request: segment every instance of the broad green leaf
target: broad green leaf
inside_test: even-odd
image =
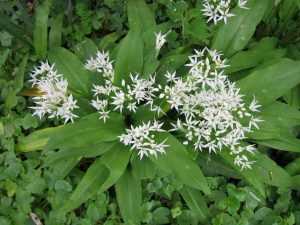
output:
[[[109,188],[114,184],[115,184],[120,177],[124,172],[128,164],[131,153],[129,149],[129,148],[118,142],[116,144],[112,146],[112,150],[103,155],[102,159],[103,163],[110,171],[110,175],[103,185],[101,186],[100,190],[103,191],[107,190]]]
[[[287,26],[287,24],[289,21],[297,12],[298,11],[297,6],[298,3],[296,2],[299,0],[286,0],[282,1],[282,4],[280,4],[279,13],[279,17],[282,22],[283,20],[283,26]]]
[[[300,174],[300,158],[297,158],[295,159],[287,165],[285,166],[285,170],[291,175],[293,175]]]
[[[16,74],[14,86],[15,88],[15,92],[16,94],[22,90],[24,82],[24,76],[28,60],[28,55],[25,55],[22,60],[18,68],[18,70]]]
[[[71,157],[69,158],[64,160],[57,163],[56,163],[54,167],[52,167],[53,170],[51,171],[53,176],[56,180],[63,179],[67,176],[74,167],[79,163],[80,159],[80,157]]]
[[[233,10],[233,14],[236,16],[230,18],[227,24],[224,24],[220,26],[216,33],[212,44],[212,48],[223,52],[226,56],[230,56],[237,52],[237,51],[241,50],[246,46],[253,35],[255,31],[257,26],[263,18],[266,11],[272,4],[272,0],[250,0],[247,5],[248,9],[242,9],[238,7]]]
[[[266,198],[265,188],[265,184],[275,186],[281,188],[289,188],[291,185],[291,178],[289,174],[285,170],[279,166],[272,160],[267,156],[257,151],[254,155],[251,155],[251,159],[256,160],[251,169],[241,170],[238,166],[234,165],[234,159],[232,155],[230,155],[228,151],[223,151],[218,154],[225,162],[235,169],[237,173],[251,185],[252,185],[262,198]]]
[[[125,222],[125,224],[129,224],[127,225],[133,224],[137,225],[141,223],[142,217],[141,213],[142,199],[142,192],[141,181],[137,175],[136,177],[132,171],[132,170],[127,169],[125,172],[115,185],[116,195],[118,203],[122,217]]]
[[[41,130],[36,131],[25,137],[21,137],[18,141],[18,143],[16,147],[16,150],[20,152],[28,152],[32,151],[41,150],[46,146],[51,136],[52,135],[60,130],[63,126],[59,126],[59,127],[50,128],[46,128]]]
[[[62,31],[63,21],[64,15],[63,14],[59,14],[55,16],[52,22],[51,27],[49,34],[49,44],[50,48],[59,47],[61,46],[62,38]]]
[[[87,147],[100,142],[106,142],[116,140],[123,131],[124,127],[122,116],[119,114],[112,114],[113,119],[109,120],[105,123],[99,120],[97,113],[95,113],[82,118],[75,123],[65,125],[52,128],[48,128],[36,131],[29,135],[20,139],[17,146],[17,150],[22,152],[26,152],[39,150],[46,149],[69,149],[83,147]]]
[[[71,196],[70,198],[63,207],[64,210],[69,211],[76,208],[86,201],[94,195],[99,192],[105,191],[107,189],[117,182],[124,172],[127,166],[129,160],[130,154],[129,149],[120,143],[116,143],[100,158],[95,161],[89,168]]]
[[[264,62],[265,61],[271,60],[275,58],[281,58],[285,54],[285,50],[283,49],[276,49],[277,42],[278,42],[276,38],[270,38],[268,37],[261,40],[253,47],[248,50],[239,52],[229,59],[228,65],[230,65],[230,66],[226,68],[226,72],[230,74],[239,71],[252,68]]]
[[[154,13],[153,13],[145,2],[145,0],[128,0],[127,7],[128,17],[128,21],[130,30],[142,32],[142,33],[148,30],[149,29],[153,31],[154,33],[154,28],[156,25]]]
[[[117,139],[120,134],[124,131],[124,127],[123,118],[120,114],[116,113],[112,113],[110,119],[104,123],[103,121],[99,120],[99,116],[96,112],[83,118],[75,123],[65,125],[51,136],[46,146],[46,149],[52,149],[65,148],[63,149],[72,148],[85,147],[95,143],[113,141]]]
[[[267,105],[271,103],[286,93],[290,89],[296,86],[300,81],[300,62],[287,59],[281,59],[278,63],[266,66],[266,67],[257,70],[238,82],[238,85],[243,93],[247,95],[248,98],[252,98],[252,96],[256,96],[255,97],[261,105]]]
[[[99,187],[103,184],[108,177],[110,172],[109,171],[107,167],[105,166],[100,158],[95,161],[89,168],[71,196],[62,209],[68,211],[78,207],[79,206],[99,191]]]
[[[114,32],[115,33],[111,33],[101,38],[99,45],[98,43],[98,48],[104,50],[109,50],[113,48],[116,44],[115,43],[119,38],[120,37],[118,33]]]
[[[95,55],[98,49],[96,44],[90,39],[89,38],[85,38],[85,39],[74,47],[74,51],[77,56],[85,63],[87,59],[92,58],[90,57],[95,57]]]
[[[36,53],[39,58],[45,58],[47,53],[48,39],[48,18],[50,7],[50,1],[46,0],[36,8],[35,17],[35,24],[33,34],[33,42]]]
[[[248,138],[257,143],[280,150],[283,150],[296,152],[300,152],[299,145],[300,147],[300,141],[294,133],[294,128],[300,124],[300,112],[295,108],[289,106],[283,103],[276,102],[264,108],[263,107],[262,111],[259,115],[263,121],[260,125],[260,128],[248,134]]]
[[[131,73],[141,73],[143,68],[143,41],[141,37],[141,33],[139,32],[133,31],[129,31],[126,37],[121,41],[120,48],[119,48],[116,60],[115,70],[115,74],[114,83],[118,85],[120,85],[123,79],[128,80],[130,72]]]
[[[176,138],[169,134],[161,134],[159,137],[160,141],[166,140],[166,144],[170,146],[166,150],[166,154],[160,155],[156,158],[152,158],[152,160],[157,167],[166,172],[175,175],[176,177],[181,183],[193,188],[200,190],[207,194],[211,192],[209,188],[206,180],[195,160],[194,161],[185,148]]]
[[[289,91],[288,92],[284,97],[284,98],[286,101],[290,106],[300,108],[300,85],[298,85]]]
[[[88,157],[86,158],[95,157],[101,155],[110,149],[114,143],[112,142],[104,142],[100,141],[99,143],[94,143],[87,146],[71,148],[64,148],[57,152],[55,152],[51,154],[45,159],[45,163],[49,165],[52,164],[56,164],[62,161],[68,160],[66,159],[71,158],[76,157],[74,158]]]
[[[85,69],[83,64],[76,55],[64,48],[59,47],[53,49],[49,52],[48,57],[51,63],[54,63],[56,68],[59,73],[63,74],[64,78],[68,81],[69,85],[68,88],[75,94],[86,97],[90,95],[92,85],[91,76],[92,75],[89,71]]]
[[[188,186],[184,186],[180,191],[180,193],[190,209],[196,218],[201,222],[205,222],[209,215],[209,211],[205,200],[201,192],[193,188],[187,187]]]
[[[144,45],[144,49],[143,53],[144,57],[143,71],[142,73],[146,78],[150,74],[154,73],[156,69],[159,64],[158,60],[156,59],[157,53],[155,46],[155,33],[158,29],[156,25],[154,12],[147,5],[144,0],[129,0],[127,5],[128,17],[129,26],[130,30],[140,33],[142,37]]]
[[[152,161],[148,158],[141,160],[137,157],[135,157],[131,163],[132,168],[134,175],[142,179],[153,179],[157,173],[156,168]]]

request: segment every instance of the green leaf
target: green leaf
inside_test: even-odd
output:
[[[255,31],[257,26],[263,18],[266,11],[271,5],[273,1],[267,0],[262,1],[260,0],[250,0],[247,6],[250,9],[242,9],[238,7],[233,10],[234,17],[230,18],[227,24],[222,24],[219,28],[216,33],[212,44],[212,48],[223,52],[227,56],[231,56],[236,52],[243,49],[248,43]]]
[[[261,105],[267,105],[271,103],[286,93],[290,89],[297,85],[300,81],[300,62],[287,59],[281,59],[278,63],[269,65],[263,68],[255,70],[255,71],[243,79],[237,82],[238,85],[243,93],[250,99],[254,95],[255,97]]]
[[[45,58],[47,53],[48,37],[48,18],[50,7],[50,1],[46,0],[36,8],[35,20],[35,24],[33,34],[33,42],[36,53],[39,58]]]
[[[74,51],[77,56],[84,62],[88,59],[95,56],[96,53],[98,49],[96,44],[90,39],[89,38],[85,38],[85,39],[74,47]]]
[[[207,220],[209,213],[209,211],[205,200],[203,197],[203,196],[200,191],[196,190],[196,189],[185,186],[180,190],[180,193],[190,209],[199,222],[203,223]]]
[[[83,118],[75,123],[65,125],[50,136],[50,138],[46,146],[46,149],[55,149],[62,148],[67,149],[90,146],[90,145],[95,143],[113,141],[117,139],[120,134],[124,131],[124,127],[123,118],[120,114],[116,113],[112,113],[110,119],[104,123],[103,121],[99,120],[99,116],[96,112]]]
[[[34,132],[28,136],[20,139],[17,148],[18,151],[25,152],[40,150],[45,149],[63,149],[82,148],[87,147],[100,142],[106,142],[116,140],[123,131],[124,127],[122,115],[118,114],[112,114],[112,119],[104,123],[98,119],[97,113],[95,113],[84,117],[75,123],[72,123],[65,125],[52,128],[48,128],[40,130]]]
[[[15,88],[15,92],[16,94],[22,90],[24,82],[24,76],[28,60],[28,55],[24,55],[22,60],[20,66],[19,64],[18,70],[16,74],[14,86]]]
[[[230,66],[226,68],[226,72],[230,74],[239,71],[252,68],[261,64],[265,61],[269,61],[274,59],[283,57],[285,53],[285,49],[276,49],[277,42],[278,42],[276,38],[272,38],[268,37],[261,40],[253,47],[248,50],[239,52],[229,59],[228,65],[230,65]]]
[[[60,47],[61,45],[62,38],[62,34],[63,20],[64,16],[63,14],[59,14],[55,16],[52,22],[50,31],[49,36],[49,45],[51,49],[55,47]]]
[[[141,160],[137,157],[135,157],[131,163],[131,167],[132,165],[134,175],[142,179],[153,179],[155,176],[157,171],[156,170],[155,166],[152,161],[148,158]]]
[[[122,217],[126,224],[133,224],[137,225],[141,223],[141,219],[142,219],[141,215],[142,195],[141,180],[132,173],[132,171],[128,170],[122,175],[122,176],[116,184],[115,186],[117,199],[120,210]]]
[[[124,172],[128,163],[130,155],[129,149],[120,143],[114,144],[109,151],[104,154],[101,158],[97,159],[89,168],[71,196],[64,206],[62,210],[69,211],[76,208],[86,201],[94,195],[99,192],[105,191],[107,189],[117,182]]]
[[[62,209],[68,211],[78,207],[79,205],[83,203],[99,191],[99,187],[103,184],[108,177],[109,175],[109,171],[107,167],[105,166],[100,158],[95,161],[89,168],[71,196]]]
[[[175,175],[179,181],[183,184],[185,184],[190,187],[200,190],[207,194],[211,192],[209,188],[206,180],[201,170],[195,161],[194,161],[185,148],[176,138],[169,134],[161,134],[159,137],[160,141],[166,140],[166,144],[170,146],[166,150],[166,154],[160,156],[156,158],[152,158],[152,161],[162,170],[168,173]]]
[[[50,62],[55,64],[55,66],[59,73],[63,74],[64,78],[68,81],[69,85],[69,89],[75,94],[86,97],[90,95],[90,91],[92,86],[92,75],[89,71],[85,69],[83,64],[76,55],[64,48],[59,47],[51,50],[48,55]]]
[[[128,80],[130,72],[131,73],[141,73],[143,68],[143,41],[141,37],[141,32],[129,31],[127,35],[121,42],[119,50],[117,56],[115,68],[115,74],[114,83],[118,85],[120,85],[122,80]]]
[[[291,175],[296,175],[300,173],[300,158],[297,158],[295,159],[287,165],[285,166],[285,170]]]
[[[16,147],[16,150],[20,152],[28,152],[32,151],[41,150],[46,146],[51,136],[52,135],[60,130],[63,126],[59,126],[59,127],[50,128],[46,128],[41,130],[36,131],[25,137],[21,137],[18,141],[18,143]]]
[[[101,155],[106,152],[111,148],[114,143],[112,142],[105,142],[101,141],[98,143],[93,143],[89,145],[81,147],[63,148],[59,151],[51,154],[45,159],[46,164],[50,165],[51,164],[55,164],[55,165],[59,162],[67,160],[69,158],[76,158],[87,157],[87,158],[91,157],[95,157]]]
[[[154,33],[154,29],[156,25],[154,13],[153,13],[145,2],[144,0],[128,0],[127,7],[128,17],[128,21],[130,30],[142,32],[144,32],[148,30],[152,30]]]
[[[291,107],[286,104],[278,102],[276,102],[262,109],[262,111],[259,116],[264,121],[260,124],[260,128],[248,134],[248,138],[259,144],[271,147],[280,150],[284,150],[288,151],[299,152],[300,140],[296,136],[294,132],[294,128],[300,124],[300,112],[295,108]]]
[[[265,188],[265,184],[275,186],[281,188],[289,188],[291,185],[291,178],[289,174],[285,170],[279,166],[272,160],[267,156],[257,151],[257,152],[249,157],[255,161],[252,167],[252,169],[248,169],[242,170],[234,164],[234,159],[232,155],[227,151],[223,151],[218,154],[226,163],[236,170],[237,173],[251,185],[253,186],[260,196],[259,197],[266,198]]]

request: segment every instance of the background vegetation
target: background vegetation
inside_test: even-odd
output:
[[[88,159],[84,160],[68,174],[62,163],[53,168],[43,167],[42,163],[47,156],[42,152],[18,153],[16,147],[18,140],[37,129],[58,125],[54,122],[41,121],[32,116],[29,108],[32,104],[29,97],[32,93],[27,93],[29,72],[37,62],[45,57],[47,50],[57,46],[63,46],[78,54],[84,61],[89,54],[89,45],[91,40],[101,49],[111,49],[128,31],[126,1],[112,0],[97,1],[93,0],[53,0],[49,8],[44,1],[35,1],[1,0],[0,6],[0,111],[0,225],[30,225],[35,224],[29,214],[34,212],[45,225],[92,225],[97,224],[118,225],[123,223],[114,191],[110,189],[97,195],[71,213],[65,214],[56,209],[67,200],[91,163]],[[295,177],[292,187],[265,186],[267,199],[263,200],[256,196],[252,186],[233,171],[215,162],[210,162],[210,156],[205,154],[198,160],[212,190],[210,195],[198,195],[198,198],[189,199],[189,195],[179,195],[180,186],[172,176],[162,178],[162,173],[156,173],[143,183],[142,216],[144,224],[176,224],[180,225],[197,224],[227,225],[229,224],[250,225],[287,225],[300,224],[300,177],[300,161],[298,153],[277,151],[276,144],[272,143],[267,147],[260,146],[260,150],[264,152],[286,172]],[[238,53],[230,59],[232,79],[236,80],[243,76],[243,72],[236,72],[243,68],[251,70],[255,66],[264,66],[284,57],[300,61],[300,0],[275,0],[265,14],[263,19],[255,28],[255,32],[244,52]],[[173,31],[167,36],[168,44],[161,52],[175,51],[184,47],[204,46],[209,44],[219,26],[209,26],[201,14],[201,0],[157,0],[148,1],[148,4],[155,13],[157,24],[161,24],[162,31]],[[300,106],[300,85],[287,92],[280,100],[298,110]],[[293,118],[296,124],[295,133],[299,134],[300,114]],[[299,151],[300,147],[299,142],[291,142],[286,138],[282,138]],[[274,176],[270,173],[256,176]],[[191,202],[192,206],[187,206],[186,202]]]

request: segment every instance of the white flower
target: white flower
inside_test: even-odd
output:
[[[33,97],[33,100],[36,106],[30,107],[34,110],[33,115],[37,116],[41,119],[42,117],[47,116],[50,118],[56,118],[63,119],[65,124],[69,121],[73,122],[74,118],[79,117],[73,113],[74,109],[78,108],[76,101],[71,94],[68,94],[68,84],[67,80],[63,79],[62,75],[58,74],[53,65],[51,65],[47,62],[42,62],[40,66],[36,67],[31,74],[31,81],[32,85],[38,88],[41,94],[40,96]]]
[[[113,80],[114,76],[114,71],[113,67],[112,62],[109,57],[109,53],[107,52],[101,51],[103,52],[97,51],[96,56],[97,57],[92,57],[86,61],[85,68],[92,71],[96,71],[103,74],[103,77],[105,77],[109,79],[109,80]]]
[[[230,81],[224,73],[224,68],[227,67],[226,62],[217,51],[205,48],[200,51],[196,50],[194,55],[189,57],[190,62],[185,65],[189,67],[189,73],[185,79],[180,78],[172,79],[171,83],[165,86],[163,95],[171,108],[177,110],[179,119],[173,127],[172,131],[177,130],[183,132],[186,139],[183,144],[192,143],[196,149],[202,151],[206,149],[209,153],[221,151],[223,149],[229,149],[237,158],[236,163],[243,168],[248,168],[252,163],[242,164],[248,159],[243,152],[253,152],[255,147],[240,147],[243,141],[246,137],[246,133],[251,131],[252,127],[258,129],[258,124],[262,121],[251,114],[258,111],[259,106],[255,97],[249,106],[245,104],[239,90],[234,83]],[[169,73],[165,76],[170,77]],[[243,123],[239,120],[245,120]]]
[[[152,121],[154,122],[143,123],[142,125],[136,127],[132,126],[131,127],[130,129],[126,129],[126,134],[121,134],[123,135],[119,136],[120,140],[124,145],[131,146],[131,149],[137,151],[140,158],[141,160],[144,156],[148,156],[152,155],[156,157],[159,155],[157,154],[165,153],[165,149],[169,146],[165,144],[166,140],[163,141],[159,143],[155,140],[155,134],[157,133],[164,132],[166,131],[161,128],[163,124],[156,121]]]
[[[159,51],[166,42],[166,38],[169,32],[168,32],[164,34],[160,31],[157,33],[155,33],[156,40],[155,43],[155,48],[158,53]]]
[[[168,131],[183,133],[183,145],[191,144],[195,150],[203,151],[206,150],[210,153],[216,153],[224,149],[228,149],[230,153],[235,159],[234,163],[243,169],[250,168],[253,163],[249,157],[249,153],[254,153],[256,148],[252,145],[245,145],[243,141],[246,139],[247,133],[259,128],[260,119],[253,114],[259,112],[260,106],[254,97],[250,104],[246,104],[240,91],[233,81],[232,83],[225,74],[224,69],[228,66],[220,53],[215,50],[205,48],[201,50],[195,50],[195,53],[189,57],[189,62],[185,65],[189,68],[188,73],[185,77],[177,75],[176,72],[164,74],[167,82],[164,86],[156,84],[154,76],[150,76],[146,79],[137,74],[131,74],[129,81],[122,80],[121,87],[113,85],[113,81],[103,75],[104,85],[94,85],[93,90],[95,98],[91,103],[96,110],[100,113],[100,118],[105,122],[109,117],[110,111],[118,111],[122,113],[135,113],[140,106],[149,107],[149,111],[155,112],[153,119],[161,115],[165,114],[163,110],[160,106],[168,103],[170,108],[177,116],[176,124],[170,124],[174,127]],[[161,128],[163,124],[156,121],[143,124],[126,130],[126,133],[120,136],[120,141],[126,145],[137,151],[140,158],[151,155],[157,156],[160,153],[164,153],[167,146],[165,142],[157,143],[155,137],[158,132],[166,132]],[[223,7],[227,6],[225,1],[222,1]]]
[[[229,18],[233,16],[235,14],[231,13],[232,7],[236,5],[237,6],[244,9],[248,9],[246,6],[248,0],[238,0],[238,2],[237,2],[233,0],[204,0],[203,3],[203,7],[202,11],[204,16],[208,17],[207,22],[208,22],[212,21],[215,25],[216,24],[220,21],[222,21],[226,24]]]

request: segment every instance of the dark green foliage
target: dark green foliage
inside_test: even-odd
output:
[[[300,163],[299,159],[300,145],[300,88],[300,0],[249,0],[249,10],[234,9],[235,16],[226,24],[212,25],[207,23],[201,12],[201,0],[126,0],[83,1],[55,0],[25,1],[0,1],[0,203],[0,225],[33,225],[30,213],[35,213],[44,225],[114,225],[159,224],[194,225],[202,224],[221,225],[300,225]],[[196,153],[180,143],[176,137],[166,134],[167,142],[173,148],[170,153],[157,158],[139,160],[136,154],[118,142],[118,137],[127,126],[122,116],[115,114],[109,123],[102,124],[89,105],[90,89],[97,77],[83,68],[84,62],[99,49],[109,50],[116,66],[116,84],[133,72],[138,72],[145,76],[157,72],[157,82],[163,84],[166,80],[161,76],[167,71],[187,72],[184,65],[193,49],[205,46],[222,50],[231,66],[225,70],[249,100],[254,95],[263,106],[260,116],[264,120],[259,130],[249,134],[248,140],[257,145],[259,151],[253,156],[256,161],[252,170],[242,171],[233,164],[231,155],[224,151],[220,154],[210,155],[204,152]],[[81,118],[73,124],[59,126],[60,121],[47,122],[32,116],[30,107],[32,103],[29,96],[35,95],[28,82],[30,70],[42,59],[48,59],[68,81],[70,90],[79,100]],[[154,32],[169,32],[166,44],[158,56],[154,48]],[[140,108],[133,122],[147,120],[150,115]]]

